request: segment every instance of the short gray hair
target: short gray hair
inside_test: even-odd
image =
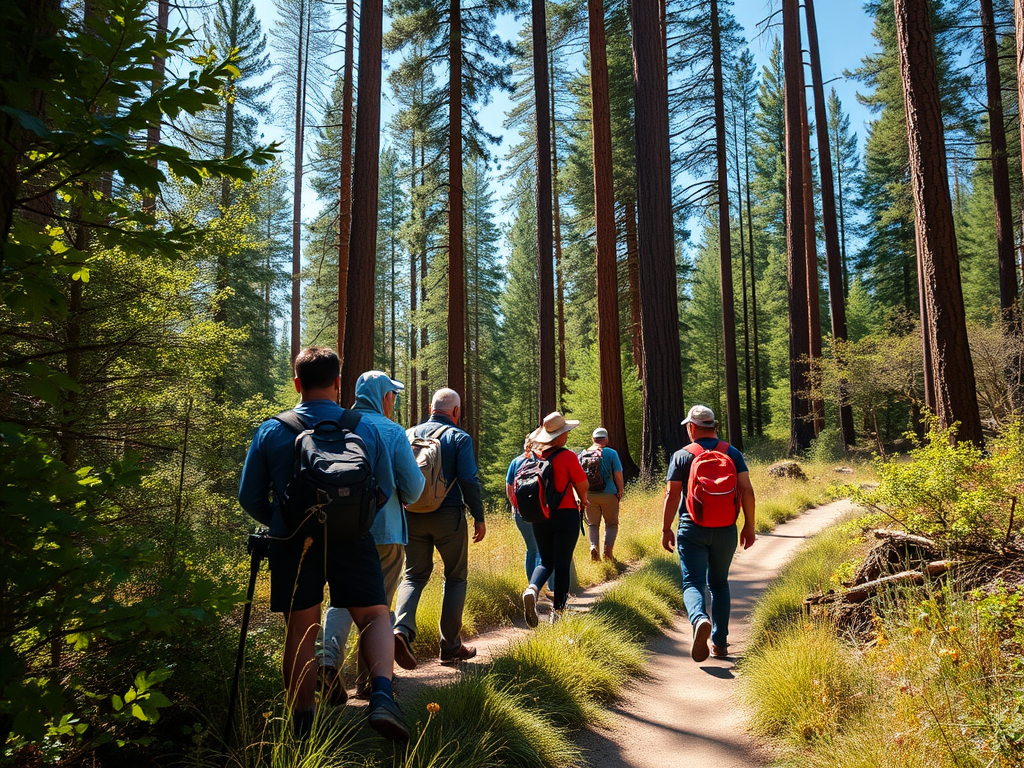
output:
[[[455,390],[448,388],[443,388],[436,391],[433,396],[431,402],[431,412],[450,413],[457,407],[461,406],[461,397]]]

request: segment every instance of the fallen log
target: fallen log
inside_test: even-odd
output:
[[[891,542],[917,546],[921,548],[937,552],[942,550],[939,544],[932,540],[925,537],[907,533],[903,531],[888,529],[873,529],[874,538],[887,540]]]
[[[882,589],[891,585],[919,586],[924,583],[926,577],[935,578],[945,573],[955,565],[955,561],[943,560],[927,563],[922,570],[909,570],[875,579],[839,592],[833,590],[808,596],[804,601],[805,606],[828,604],[858,604],[864,602]]]

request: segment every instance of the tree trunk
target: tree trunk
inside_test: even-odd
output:
[[[464,226],[462,116],[462,57],[461,0],[452,0],[450,16],[449,145],[448,295],[447,343],[447,385],[465,398],[465,307]],[[467,404],[463,401],[462,410],[467,412]]]
[[[831,324],[833,340],[845,341],[847,337],[843,259],[841,254],[837,222],[831,151],[828,132],[828,125],[813,0],[804,0],[809,46],[815,112],[822,204],[822,214],[828,275]],[[845,387],[841,387],[839,409],[841,438],[846,447],[855,444],[855,433],[852,408],[847,401]]]
[[[737,359],[731,235],[731,223],[729,203],[726,134],[724,103],[724,89],[718,6],[718,0],[711,0],[710,4],[716,136],[717,177],[720,249],[720,280],[722,307],[723,351],[725,372],[726,410],[728,442],[742,451],[743,443]]]
[[[382,0],[363,0],[360,11],[358,104],[356,114],[350,258],[347,305],[348,309],[344,343],[345,355],[342,368],[342,403],[353,403],[356,380],[362,373],[374,367],[373,304],[377,247],[382,51]]]
[[[300,3],[296,68],[296,94],[294,128],[295,151],[293,169],[292,267],[290,361],[294,361],[301,349],[301,206],[304,142],[304,61],[306,53],[304,36],[307,23],[306,16],[306,1]]]
[[[156,36],[158,40],[166,40],[169,22],[169,0],[157,0],[157,32]],[[154,92],[162,88],[164,79],[166,63],[164,56],[154,56],[153,61],[154,74],[152,88]],[[151,149],[159,144],[161,139],[161,117],[147,129],[147,148]],[[144,195],[142,203],[143,210],[150,215],[154,215],[156,211],[156,201],[154,193],[150,191]],[[151,166],[157,168],[158,162],[153,159],[149,161]]]
[[[1007,146],[1002,98],[998,48],[992,0],[980,0],[980,5],[987,89],[996,236],[996,245],[999,277],[1000,303],[1004,336],[1008,349],[1006,371],[1010,407],[1018,412],[1024,405],[1024,383],[1021,379],[1021,331],[1017,308],[1018,296],[1012,206],[1007,153]]]
[[[661,75],[663,42],[658,20],[658,0],[632,0],[631,15],[633,32],[634,78],[636,113],[636,159],[641,327],[642,340],[643,422],[642,473],[647,477],[681,445],[680,423],[683,407],[678,320],[677,280],[673,232],[667,84]]]
[[[837,113],[836,118],[836,132],[834,138],[835,142],[836,160],[835,169],[836,173],[835,188],[838,205],[838,220],[842,275],[842,286],[845,306],[845,300],[849,295],[849,281],[846,244],[843,175],[843,149],[841,141],[839,118]],[[820,80],[820,61],[817,76]]]
[[[786,228],[790,342],[789,354],[791,414],[790,451],[796,453],[804,451],[809,447],[814,435],[810,402],[807,397],[810,347],[809,335],[805,231],[804,221],[805,211],[803,196],[803,168],[804,160],[801,125],[806,119],[801,113],[802,65],[798,0],[782,0],[786,127]]]
[[[937,416],[943,429],[961,423],[956,439],[982,444],[983,436],[977,400],[974,372],[967,334],[944,140],[933,34],[927,0],[894,0],[899,59],[905,104],[911,179],[914,196],[918,251],[920,255],[933,359]]]
[[[343,79],[341,127],[341,157],[339,187],[338,291],[337,298],[337,353],[343,360],[345,333],[348,315],[348,290],[352,208],[352,160],[354,39],[354,0],[346,0],[345,55],[343,69]]]
[[[553,218],[556,294],[556,308],[558,373],[557,388],[559,409],[564,408],[564,401],[567,390],[566,383],[565,325],[564,312],[564,280],[562,268],[562,244],[558,174],[559,170],[557,146],[557,123],[555,101],[555,83],[553,54],[549,51],[549,73],[551,82],[549,90],[551,105],[551,141]]]
[[[418,372],[416,323],[417,319],[417,254],[415,248],[410,248],[410,311],[409,334],[410,364],[410,380],[407,397],[409,402],[410,426],[419,423],[418,394]],[[416,178],[416,133],[414,128],[411,132],[411,195],[411,216],[415,222],[418,195],[414,193]]]
[[[539,394],[539,420],[556,409],[556,379],[554,281],[552,261],[552,211],[551,140],[545,0],[532,0],[533,69],[536,119],[538,263]]]
[[[739,239],[741,254],[741,282],[743,335],[744,387],[746,403],[746,426],[748,436],[754,434],[750,349],[750,327],[749,316],[747,268],[748,263],[745,239],[741,172],[740,167],[739,128],[735,109],[733,115],[733,144],[736,175],[736,190],[738,206]]]
[[[750,265],[751,313],[752,317],[753,333],[754,401],[755,416],[754,421],[754,433],[759,436],[763,435],[762,409],[761,371],[759,353],[759,325],[757,307],[756,280],[756,254],[754,244],[754,233],[752,215],[752,201],[750,171],[750,155],[747,128],[747,114],[744,108],[744,141],[746,149],[744,161],[745,165],[745,182],[747,222],[747,229],[749,241]]]
[[[421,241],[420,262],[420,309],[426,308],[428,267],[426,242]],[[420,367],[421,386],[420,393],[420,406],[421,416],[424,420],[429,416],[430,394],[429,387],[428,370],[425,362]],[[420,347],[421,353],[425,350],[428,344],[428,329],[425,322],[420,322]],[[425,147],[421,145],[421,162],[425,155]]]
[[[804,73],[801,65],[800,75],[801,121],[800,131],[803,154],[803,191],[808,318],[810,353],[811,366],[820,365],[822,357],[822,345],[820,311],[820,291],[812,163]],[[814,436],[818,437],[824,425],[824,401],[819,398],[814,398],[811,403],[813,415]]]
[[[639,475],[639,470],[631,456],[628,444],[623,402],[617,266],[610,101],[603,0],[588,0],[593,153],[595,202],[597,311],[601,414],[602,424],[608,430],[609,444],[619,452],[625,477],[632,479]]]
[[[637,214],[635,201],[629,199],[624,206],[624,229],[626,245],[626,266],[629,296],[630,316],[630,330],[631,350],[634,363],[640,372],[641,378],[643,374],[641,369],[642,351],[642,344],[639,278],[639,247],[637,229]]]

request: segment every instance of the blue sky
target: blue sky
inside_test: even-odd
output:
[[[871,36],[872,20],[864,10],[862,0],[818,0],[816,8],[823,72],[827,90],[834,86],[851,118],[852,127],[863,147],[865,124],[872,115],[856,101],[857,83],[843,77],[844,71],[856,68],[865,54],[873,48],[874,42]],[[773,37],[780,32],[778,15],[774,20],[775,25],[766,29],[763,22],[779,5],[779,0],[734,0],[733,12],[744,29],[749,46],[759,65],[766,63]],[[503,134],[502,123],[510,102],[505,94],[495,94],[492,103],[481,110],[480,115],[484,128],[497,135]],[[265,31],[272,34],[275,11],[271,0],[256,0],[256,7]],[[517,39],[520,22],[507,16],[499,20],[499,33],[509,39]],[[309,222],[319,207],[308,187],[304,195],[303,216]],[[286,132],[273,126],[266,126],[267,139],[280,139],[286,137]],[[382,106],[384,123],[392,110],[386,95]],[[504,150],[500,147],[496,154],[501,155]]]

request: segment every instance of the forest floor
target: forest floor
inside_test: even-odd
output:
[[[738,701],[735,666],[745,651],[750,629],[749,619],[753,606],[766,587],[808,538],[839,520],[854,508],[850,501],[842,500],[812,509],[758,537],[752,549],[738,552],[731,569],[732,615],[730,626],[730,658],[722,660],[710,659],[697,665],[689,656],[691,631],[685,615],[680,616],[673,627],[649,645],[648,679],[632,683],[623,698],[610,707],[605,722],[577,735],[584,752],[585,763],[596,768],[663,768],[684,758],[689,762],[726,768],[766,765],[771,757],[766,748],[747,732],[744,713]],[[421,659],[417,671],[396,670],[396,691],[400,697],[415,687],[449,682],[478,665],[488,664],[492,655],[505,649],[509,642],[530,632],[521,620],[514,626],[487,631],[468,640],[478,650],[477,658],[458,666],[441,665],[436,659]],[[613,581],[581,591],[570,603],[570,610],[585,610]]]

